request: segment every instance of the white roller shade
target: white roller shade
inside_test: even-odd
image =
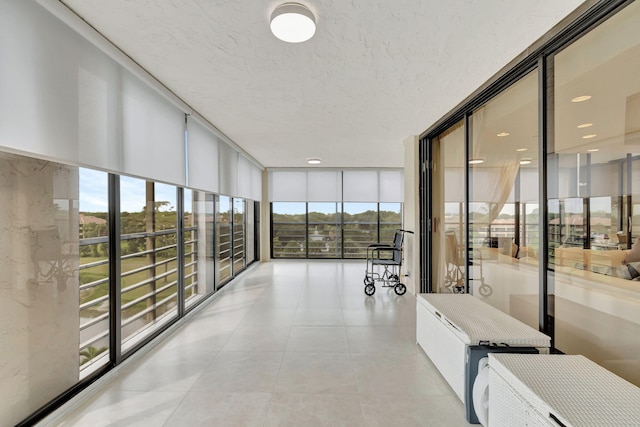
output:
[[[538,169],[529,169],[521,168],[520,173],[520,202],[524,202],[528,203],[533,202],[539,202],[539,196]]]
[[[0,145],[39,156],[49,157],[65,163],[80,164],[118,171],[121,166],[121,155],[119,145],[119,83],[121,67],[33,1],[2,1],[0,5],[0,27],[4,33],[12,36],[0,37]]]
[[[251,196],[252,177],[251,172],[252,165],[249,160],[244,157],[243,155],[239,155],[238,160],[238,175],[237,173],[238,181],[238,196],[245,198],[250,198]]]
[[[311,202],[340,202],[342,199],[342,185],[341,172],[337,171],[309,171],[307,174],[307,196],[305,200]]]
[[[184,139],[185,123],[185,116],[183,112],[127,71],[123,70],[122,79],[122,109],[123,121],[122,125],[124,172],[144,177],[179,185],[185,185],[186,180]]]
[[[219,191],[219,177],[218,173],[219,165],[218,147],[219,145],[217,137],[205,127],[197,121],[189,117],[188,120],[188,160],[189,170],[188,172],[189,180],[188,184],[190,187],[216,193]]]
[[[262,169],[254,165],[253,164],[251,171],[251,179],[252,183],[251,192],[251,199],[258,201],[262,200]]]
[[[379,202],[404,202],[404,175],[402,171],[398,170],[396,171],[379,171]]]
[[[378,171],[343,171],[343,200],[346,202],[374,202],[378,201],[379,194],[378,177]]]
[[[306,172],[278,171],[270,172],[269,193],[269,200],[275,202],[295,202],[306,201],[307,193],[307,176]]]
[[[237,195],[238,175],[238,152],[228,145],[222,142],[219,146],[219,187],[220,194],[231,196]]]

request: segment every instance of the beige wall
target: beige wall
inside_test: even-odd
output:
[[[404,246],[404,272],[405,276],[404,281],[409,291],[415,294],[419,292],[420,282],[419,219],[419,155],[418,142],[419,140],[417,136],[411,136],[404,140],[404,193],[403,228],[412,231],[416,234],[406,234]]]

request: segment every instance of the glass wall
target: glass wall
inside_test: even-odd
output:
[[[432,145],[433,171],[431,192],[433,211],[432,227],[433,233],[432,252],[432,260],[433,270],[432,274],[433,290],[440,293],[459,293],[465,290],[466,235],[464,227],[465,218],[465,141],[464,122],[460,121],[434,139]]]
[[[79,211],[78,215],[79,233],[79,260],[80,346],[80,378],[84,377],[99,367],[103,366],[109,362],[109,266],[108,187],[108,174],[90,169],[79,168]]]
[[[526,205],[538,205],[538,71],[533,71],[473,112],[471,119],[471,135],[469,153],[469,228],[468,232],[470,263],[469,291],[488,303],[534,327],[538,327],[539,276],[537,255],[539,251],[539,243],[534,236],[524,239],[525,223],[534,221],[532,208],[526,209]]]
[[[531,55],[446,119],[465,118],[454,125],[435,129],[422,139],[422,161],[433,162],[421,179],[431,185],[423,190],[427,216],[421,218],[429,223],[422,246],[431,248],[431,284],[423,282],[423,291],[448,292],[467,292],[550,335],[555,349],[568,354],[581,354],[635,384],[640,386],[640,288],[636,284],[640,276],[640,78],[640,34],[637,30],[640,19],[640,2],[626,2],[626,6],[602,1],[588,23],[581,23],[582,36],[567,38],[561,33],[546,46],[556,50],[549,54]],[[538,64],[545,64],[546,79],[541,79]],[[545,200],[540,200],[540,192],[547,194]]]
[[[640,233],[640,217],[637,208],[640,197],[640,80],[640,38],[637,28],[640,21],[640,3],[635,2],[613,17],[554,56],[555,78],[553,82],[555,131],[549,149],[549,269],[554,271],[550,295],[553,299],[556,347],[566,353],[583,354],[608,369],[640,386],[640,289],[633,279],[640,267],[640,257],[632,247]]]

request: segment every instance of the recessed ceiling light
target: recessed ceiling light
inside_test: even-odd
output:
[[[529,150],[526,148],[519,148],[515,150],[518,152],[524,152]]]
[[[527,165],[532,163],[532,160],[530,159],[523,159],[521,160],[520,161],[520,165]]]
[[[593,126],[593,123],[585,123],[578,125],[577,128],[587,128]]]
[[[601,149],[597,148],[592,148],[594,149],[589,149],[586,151],[591,152],[597,152]]]
[[[588,95],[582,95],[584,96],[579,96],[572,99],[571,101],[575,103],[586,101],[592,98],[592,96]]]
[[[597,136],[596,134],[587,134],[589,135],[585,135],[581,138],[585,139],[589,139],[593,138]]]
[[[307,158],[307,163],[311,165],[317,165],[322,163],[320,162],[322,162],[320,158],[309,158],[308,160]]]
[[[296,3],[284,3],[276,8],[271,15],[270,27],[273,34],[280,40],[291,43],[300,43],[308,40],[315,34],[316,26],[315,16],[306,6]]]
[[[475,159],[470,159],[468,163],[472,165],[480,164],[484,163],[484,160],[479,158]]]
[[[511,134],[508,132],[502,132],[497,134],[498,137],[503,137],[508,136]]]

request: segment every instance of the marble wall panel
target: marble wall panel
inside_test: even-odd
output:
[[[0,419],[12,425],[20,421],[77,382],[79,369],[78,330],[79,321],[78,266],[78,168],[61,164],[0,152],[0,355]]]

